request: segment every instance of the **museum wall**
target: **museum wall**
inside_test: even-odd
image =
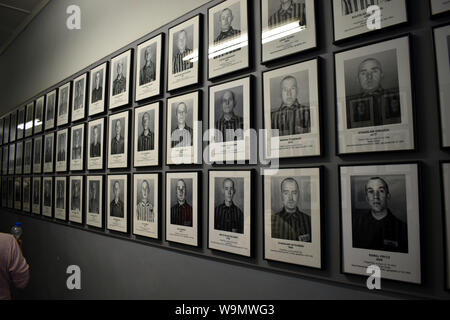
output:
[[[430,20],[428,1],[420,0],[409,6],[409,24],[334,45],[331,6],[328,1],[317,1],[317,30],[318,48],[265,66],[260,64],[261,57],[259,43],[252,40],[250,69],[225,80],[231,80],[249,74],[255,75],[252,119],[256,128],[262,128],[262,71],[317,57],[320,61],[319,73],[321,101],[322,156],[316,158],[281,160],[282,168],[323,166],[322,204],[323,270],[316,270],[298,266],[269,262],[263,259],[263,178],[258,174],[254,174],[253,246],[254,257],[248,259],[209,250],[207,241],[208,173],[212,166],[202,165],[191,170],[200,170],[202,186],[200,202],[202,207],[200,247],[193,250],[164,241],[138,241],[132,236],[119,236],[77,225],[16,213],[12,210],[1,209],[0,232],[7,232],[17,220],[23,223],[24,253],[30,263],[32,279],[28,288],[15,294],[19,298],[58,299],[128,298],[137,299],[314,299],[336,298],[345,299],[413,298],[417,297],[448,299],[450,295],[444,289],[444,257],[439,160],[450,160],[449,153],[440,149],[439,115],[432,36],[432,27],[449,21],[448,16]],[[135,47],[139,38],[155,30],[155,35],[199,13],[203,14],[206,23],[207,8],[221,1],[164,1],[164,6],[158,1],[59,1],[52,1],[0,58],[1,114],[6,113],[47,92],[48,88],[61,84],[95,65],[98,60],[120,53],[126,47]],[[382,292],[369,292],[366,287],[366,277],[341,274],[339,187],[338,166],[371,163],[421,161],[421,244],[423,285],[416,285],[382,280]],[[417,151],[376,154],[336,156],[335,129],[334,52],[407,33],[411,33],[411,54],[416,120],[415,130]],[[70,4],[80,4],[82,11],[82,30],[70,31],[65,28],[65,8]],[[77,264],[82,270],[82,290],[69,291],[66,287],[66,267]],[[260,37],[259,1],[251,1],[250,33],[256,38]],[[208,106],[208,86],[214,83],[207,80],[207,68],[203,67],[200,76],[203,106]],[[163,165],[154,170],[139,171],[133,168],[113,173],[157,172],[163,176],[173,168]],[[260,173],[259,165],[219,166],[222,170],[251,169]],[[203,119],[208,119],[208,108],[204,107],[202,113]],[[161,145],[163,164],[165,157],[165,142]],[[165,104],[168,92],[159,99]],[[100,174],[108,174],[111,170],[103,170]],[[166,193],[161,186],[162,200]],[[195,8],[188,16],[181,16]],[[136,103],[125,108],[132,109]],[[207,61],[204,53],[203,64]]]

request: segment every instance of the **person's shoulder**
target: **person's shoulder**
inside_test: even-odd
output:
[[[4,233],[0,233],[0,243],[6,243],[10,244],[14,243],[14,239],[15,240],[13,235],[11,234]]]

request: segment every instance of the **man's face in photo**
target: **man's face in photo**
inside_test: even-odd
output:
[[[117,75],[118,77],[122,77],[123,67],[122,61],[121,63],[120,61],[117,65]]]
[[[286,210],[291,211],[295,211],[297,208],[297,206],[299,198],[299,192],[297,184],[293,181],[287,180],[289,181],[284,181],[282,184],[282,198],[283,204]]]
[[[290,106],[294,104],[297,98],[297,81],[293,78],[287,78],[282,81],[281,85],[282,99],[283,105]]]
[[[96,125],[93,129],[93,138],[94,142],[98,142],[98,128]]]
[[[179,32],[177,42],[178,49],[180,52],[184,52],[186,48],[187,36],[185,31],[183,30]]]
[[[365,92],[371,92],[377,90],[381,85],[381,81],[383,77],[383,74],[380,63],[374,59],[370,59],[365,61],[360,65],[358,73],[358,79],[362,89]]]
[[[150,117],[148,113],[145,113],[143,116],[142,120],[142,124],[145,131],[149,130],[149,125]]]
[[[182,203],[185,201],[186,187],[185,182],[181,180],[180,179],[177,183],[176,187],[176,191],[177,197],[178,202]]]
[[[148,201],[149,187],[147,181],[143,181],[141,190],[142,192],[142,200],[143,202],[147,202]]]
[[[120,120],[117,120],[115,124],[116,137],[117,136],[118,138],[121,134],[121,124]]]
[[[384,211],[387,207],[387,202],[390,197],[390,195],[387,187],[383,181],[379,179],[373,179],[368,182],[366,186],[366,199],[372,210],[372,211],[376,213]]]
[[[229,180],[226,180],[223,184],[223,189],[225,200],[225,201],[230,202],[232,201],[235,193],[234,185],[233,181]]]
[[[95,76],[95,87],[98,88],[99,88],[100,84],[100,72],[97,72]]]
[[[115,182],[114,185],[114,196],[116,201],[120,200],[119,199],[120,191],[120,186],[119,182]]]
[[[233,15],[231,10],[227,8],[223,10],[220,16],[221,27],[223,31],[227,31],[231,26],[231,24],[233,20]]]
[[[177,107],[176,112],[178,124],[183,125],[185,124],[186,118],[187,108],[185,104],[184,103],[180,103]]]
[[[222,98],[222,102],[223,112],[227,114],[228,114],[232,113],[235,106],[235,102],[233,94],[229,91],[225,92]]]

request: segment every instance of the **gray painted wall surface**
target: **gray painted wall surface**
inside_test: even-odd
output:
[[[428,1],[410,1],[410,24],[336,46],[332,44],[332,22],[331,7],[329,1],[317,1],[318,49],[289,58],[269,66],[271,68],[319,56],[322,104],[323,156],[313,159],[282,160],[281,167],[324,166],[323,200],[323,252],[324,270],[316,270],[264,261],[262,242],[262,177],[255,173],[254,235],[255,239],[254,258],[246,259],[207,250],[207,196],[202,198],[202,239],[200,250],[171,245],[164,241],[151,241],[146,245],[87,231],[85,227],[71,227],[3,210],[0,221],[0,231],[6,232],[17,219],[24,223],[24,250],[32,266],[33,278],[28,289],[20,293],[18,297],[37,298],[143,298],[171,299],[240,298],[252,299],[356,298],[407,298],[413,296],[449,299],[450,295],[444,291],[444,260],[438,161],[450,158],[448,153],[440,150],[434,56],[431,27],[450,20],[446,17],[430,21],[428,14]],[[382,282],[383,292],[369,293],[365,287],[365,278],[340,274],[340,238],[339,219],[338,164],[349,164],[418,161],[422,163],[422,231],[423,285],[419,286],[389,281]],[[415,91],[417,151],[404,153],[357,155],[341,157],[335,156],[334,83],[333,52],[357,45],[401,35],[409,32],[412,36],[412,59]],[[136,17],[144,16],[144,1],[138,2],[141,6],[120,5],[121,1],[97,1],[73,1],[89,7],[84,14],[84,29],[78,34],[72,35],[63,28],[51,28],[66,22],[60,15],[69,1],[53,1],[0,60],[0,67],[20,71],[20,75],[12,75],[12,84],[2,72],[0,84],[9,89],[0,91],[0,98],[5,102],[2,113],[57,83],[76,72],[81,75],[82,68],[95,64],[96,60],[110,54],[153,29],[136,26]],[[257,129],[262,127],[262,105],[261,72],[268,68],[260,65],[259,42],[252,47],[253,65],[250,70],[236,75],[238,77],[250,73],[256,77],[252,119]],[[81,265],[83,275],[82,291],[70,293],[65,287],[65,268],[71,264]],[[29,71],[28,52],[34,52],[39,39],[53,39],[45,43],[53,48],[46,56],[37,50],[34,59],[37,65],[45,65],[45,73],[37,66]],[[164,175],[170,169],[197,169],[202,171],[203,194],[206,194],[209,166],[173,168],[163,165],[153,170]],[[250,1],[253,14],[251,20],[255,38],[259,39],[259,1]],[[202,81],[203,119],[207,119],[208,91],[209,82],[204,67]],[[174,10],[160,11],[156,16],[167,18],[152,28],[183,14]],[[207,7],[220,1],[216,0],[192,12],[189,17],[202,12],[206,22]],[[186,19],[182,17],[154,32],[167,32],[168,28]],[[246,168],[259,172],[259,166],[238,166],[231,169]],[[105,31],[113,27],[117,42]],[[120,29],[116,25],[128,25],[129,31]],[[201,5],[200,1],[190,3],[189,8]],[[164,221],[165,205],[164,201],[161,207]],[[184,6],[185,1],[176,1],[177,5]],[[113,9],[103,9],[106,2]],[[21,89],[19,78],[26,82]],[[165,113],[161,123],[165,129]],[[164,200],[165,190],[161,188],[161,195]],[[165,93],[162,102],[171,95]],[[126,107],[131,110],[137,103]],[[164,129],[162,141],[167,137]],[[120,17],[127,21],[116,21]],[[137,172],[129,168],[128,173]],[[163,142],[163,160],[165,155]]]

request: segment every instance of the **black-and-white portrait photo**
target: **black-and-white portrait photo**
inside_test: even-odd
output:
[[[245,78],[220,85],[210,87],[210,103],[209,107],[210,127],[210,160],[215,161],[222,161],[226,159],[244,160],[249,158],[249,140],[248,131],[250,128],[250,77]]]
[[[65,177],[55,177],[55,205],[54,203],[55,211],[55,218],[61,220],[66,220],[67,208],[67,195],[66,184],[67,178]]]
[[[56,90],[54,90],[46,95],[46,103],[45,124],[45,130],[48,130],[54,128],[55,123],[56,103]]]
[[[128,229],[127,228],[127,196],[128,192],[127,189],[127,185],[128,175],[109,175],[108,178],[108,189],[107,193],[108,197],[107,202],[107,229],[126,233]]]
[[[29,139],[24,142],[24,150],[23,155],[24,153],[23,159],[24,157],[23,170],[24,174],[31,174],[32,170],[32,146],[33,142],[32,139]]]
[[[439,93],[439,98],[441,129],[441,146],[445,148],[450,147],[450,128],[448,124],[450,117],[450,26],[446,26],[434,28],[434,39],[436,59]]]
[[[441,162],[441,177],[443,198],[444,220],[444,225],[445,237],[447,241],[445,246],[446,258],[445,256],[446,262],[446,288],[450,290],[450,246],[448,240],[450,236],[450,162]]]
[[[405,0],[372,0],[366,1],[344,0],[333,0],[334,32],[335,41],[341,40],[370,32],[374,30],[378,30],[395,25],[407,22],[408,19]],[[370,19],[376,9],[371,6],[376,6],[380,14],[380,20]],[[374,26],[374,28],[368,28],[368,24],[374,24],[379,22],[379,26]]]
[[[83,194],[83,176],[70,176],[69,207],[69,221],[74,222],[81,224],[83,220],[82,214]]]
[[[365,274],[365,269],[370,265],[375,264],[380,267],[382,278],[415,283],[421,283],[420,260],[420,209],[419,204],[418,163],[400,164],[369,166],[340,166],[341,188],[341,218],[343,249],[343,267],[345,273]]]
[[[70,171],[76,171],[83,170],[84,150],[84,124],[82,124],[71,128],[71,152]]]
[[[109,108],[112,109],[129,103],[129,95],[128,93],[130,84],[129,81],[130,70],[131,56],[131,50],[129,50],[116,57],[111,60],[110,75],[110,104]]]
[[[88,127],[89,136],[88,137],[88,144],[89,148],[88,155],[88,170],[99,170],[103,169],[103,150],[104,128],[104,118],[103,118],[89,122]]]
[[[2,182],[2,187],[1,191],[2,197],[2,202],[1,204],[2,208],[7,208],[8,198],[8,180],[6,176],[3,176],[1,180]]]
[[[213,249],[221,250],[248,256],[250,253],[250,219],[251,171],[209,171],[209,247]],[[226,234],[233,235],[233,240],[227,239]]]
[[[15,184],[14,177],[8,177],[8,208],[13,209],[14,209],[14,192]]]
[[[170,91],[184,87],[198,82],[199,50],[200,24],[200,16],[198,15],[176,26],[169,29],[169,56],[170,60],[168,80],[168,90]]]
[[[67,160],[68,148],[67,150],[68,142],[68,129],[65,129],[57,132],[56,145],[56,158],[55,171],[58,172],[62,172],[67,170]]]
[[[31,178],[29,177],[24,177],[23,180],[23,205],[22,210],[29,213],[30,211],[31,213]]]
[[[85,116],[86,91],[87,78],[87,74],[83,74],[83,75],[73,80],[73,96],[72,94],[73,99],[72,106],[71,121],[73,122],[84,118]]]
[[[409,52],[409,37],[406,36],[335,54],[337,103],[338,113],[338,154],[401,150],[410,150],[415,148],[414,139],[411,78]],[[372,130],[377,130],[377,134],[373,137]]]
[[[3,139],[3,143],[5,144],[9,142],[9,134],[10,120],[10,116],[9,114],[4,117],[4,124]]]
[[[199,107],[199,91],[168,99],[167,104],[167,136],[169,140],[167,143],[167,164],[197,163],[199,150],[198,149],[198,128],[199,115],[198,111]]]
[[[86,202],[87,209],[86,220],[86,224],[94,227],[101,228],[103,221],[103,208],[102,210],[103,202],[103,176],[87,176],[87,189]]]
[[[265,127],[270,132],[267,137],[267,158],[281,158],[307,156],[320,155],[320,149],[319,111],[318,100],[318,61],[314,59],[306,62],[269,71],[263,73],[264,89],[264,115]],[[294,139],[300,137],[301,135],[302,139]]]
[[[306,11],[306,0],[268,0],[263,2],[267,5],[268,16],[267,23],[270,28],[275,28],[286,25],[293,22],[297,23],[301,26],[307,26]]]
[[[23,142],[21,141],[16,143],[16,152],[15,173],[18,174],[22,174],[23,156]]]
[[[4,146],[2,150],[2,171],[3,175],[7,175],[8,173],[8,164],[9,166],[8,159],[9,159],[8,154],[9,150],[8,146]]]
[[[11,113],[10,118],[10,132],[9,136],[10,138],[10,142],[14,142],[16,139],[17,121],[17,111],[15,111]]]
[[[25,127],[25,137],[29,137],[33,134],[34,120],[34,102],[30,102],[26,107]],[[6,121],[4,124],[5,125]]]
[[[89,116],[95,115],[101,113],[105,112],[105,103],[106,81],[107,63],[103,63],[103,64],[95,68],[90,71],[90,88],[88,96],[89,96],[89,113],[88,111]]]
[[[71,87],[71,83],[70,82],[58,88],[58,108],[57,125],[60,126],[67,124],[69,120],[68,115],[69,115],[70,91]]]
[[[249,67],[248,44],[248,23],[247,0],[226,0],[208,10],[209,22],[209,78],[212,78]]]
[[[17,139],[19,140],[23,138],[24,137],[25,123],[25,107],[24,107],[18,110],[17,133]],[[0,130],[3,130],[3,128],[1,125]],[[0,140],[1,142],[1,137]]]
[[[41,214],[41,178],[39,177],[33,177],[32,184],[32,213],[37,214]]]
[[[137,46],[137,56],[136,101],[138,101],[161,94],[161,64],[163,40],[163,33],[158,35]]]
[[[41,173],[42,167],[42,155],[43,143],[42,145],[43,137],[41,136],[34,139],[33,156],[33,173]]]
[[[15,171],[15,155],[16,145],[14,144],[10,144],[9,147],[9,159],[8,170],[8,174],[13,175]]]
[[[34,127],[34,134],[42,132],[45,119],[44,118],[44,104],[45,96],[43,96],[38,99],[37,99],[35,107]]]
[[[438,15],[448,13],[450,10],[450,2],[447,0],[430,0],[431,10],[432,15]]]
[[[43,195],[42,202],[42,215],[43,215],[47,217],[52,217],[52,212],[53,206],[52,202],[53,196],[53,178],[49,177],[44,177],[43,180],[43,184],[42,197]]]
[[[3,143],[3,139],[4,123],[4,118],[1,118],[0,121],[0,145],[4,144]]]
[[[155,103],[135,109],[134,118],[135,125],[134,138],[134,167],[151,166],[156,166],[159,162],[159,156],[158,152],[159,148],[159,135],[160,103]]]
[[[54,156],[53,157],[54,149],[54,134],[52,133],[47,135],[46,135],[44,139],[44,171],[45,173],[49,173],[53,172],[53,168]]]
[[[170,209],[170,215],[167,215],[166,228],[166,240],[194,246],[198,246],[198,185],[199,173],[195,172],[178,172],[176,173],[167,173],[167,192],[167,202],[166,207]]]
[[[135,174],[133,177],[134,182],[133,215],[133,233],[137,235],[158,239],[159,238],[158,229],[159,222],[158,199],[158,183],[159,181],[158,174]]]
[[[123,168],[128,166],[128,130],[129,113],[130,112],[126,111],[119,114],[116,114],[109,117],[109,125],[108,148],[108,168]]]
[[[16,177],[14,181],[14,208],[17,210],[21,210],[22,208],[22,178],[20,177]]]

